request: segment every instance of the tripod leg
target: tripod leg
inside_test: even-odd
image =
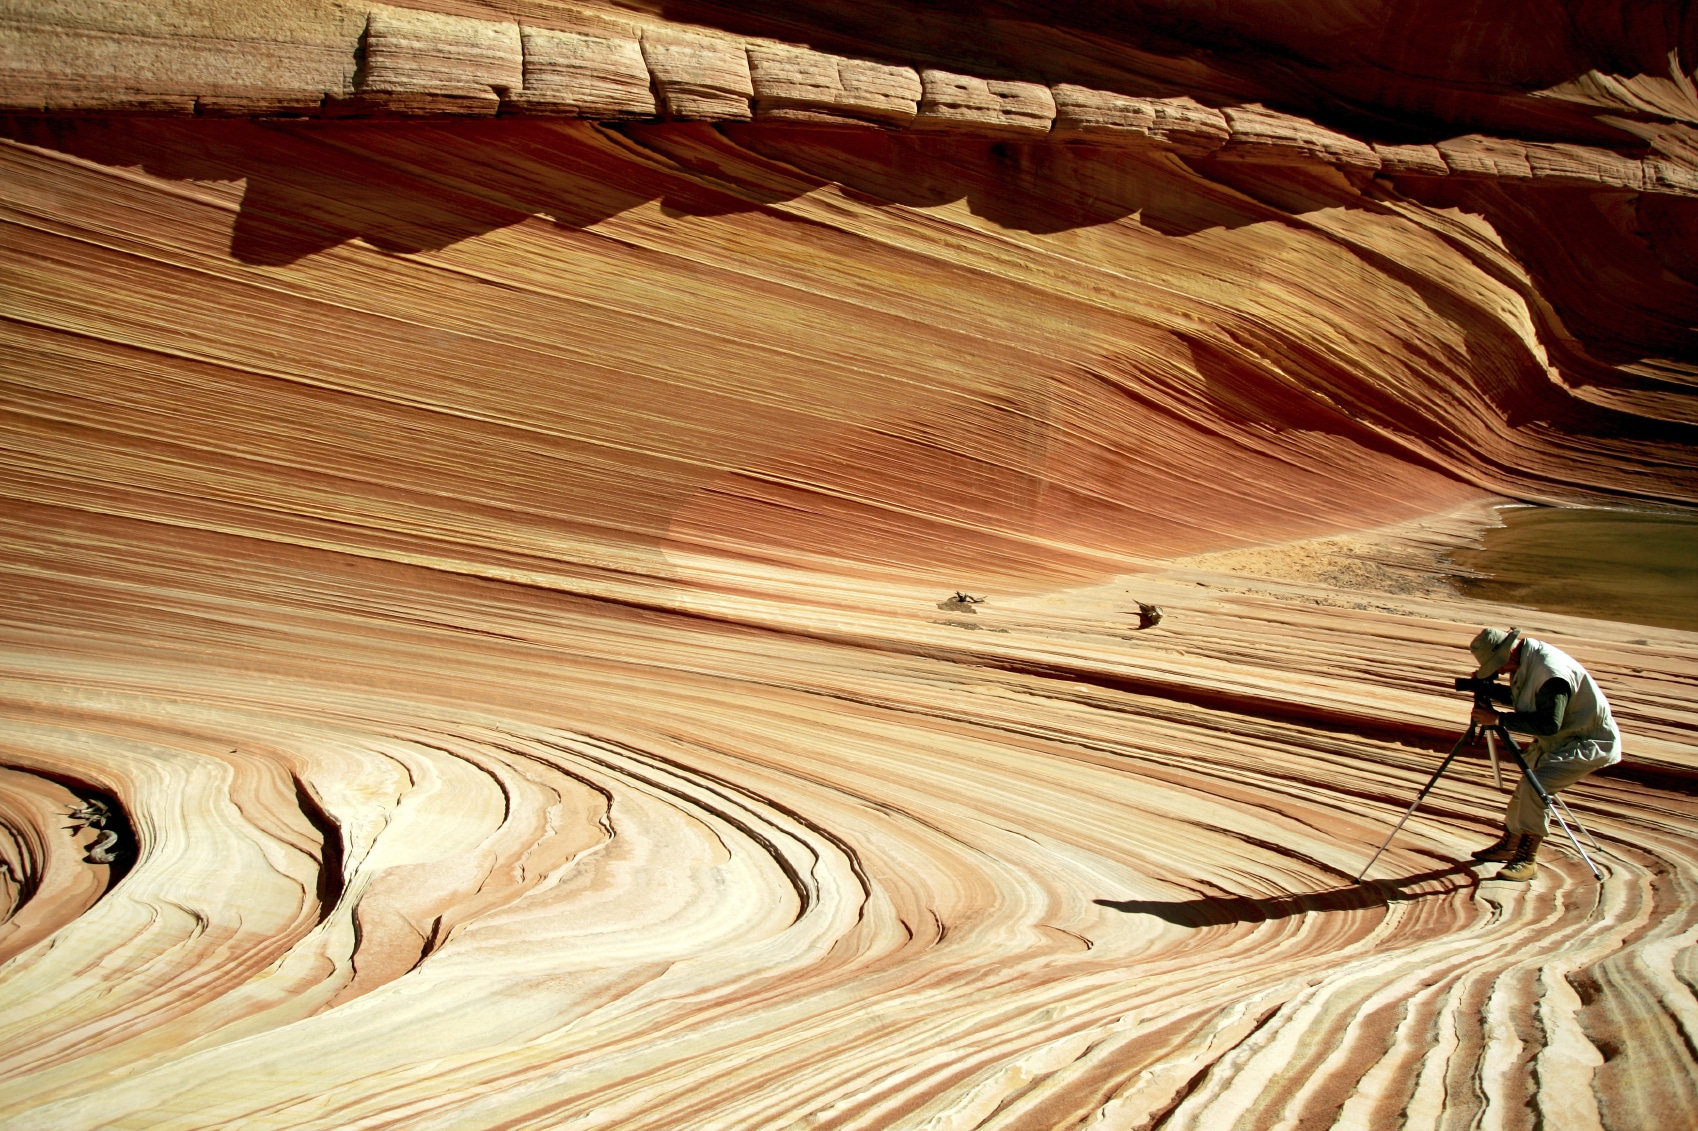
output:
[[[1478,732],[1477,725],[1470,724],[1469,728],[1453,747],[1447,756],[1422,789],[1385,840],[1379,847],[1361,871],[1355,881],[1360,884],[1367,873],[1402,828],[1437,782],[1460,751],[1474,740]]]
[[[1521,769],[1527,782],[1531,785],[1543,804],[1557,819],[1567,837],[1598,883],[1603,882],[1603,876],[1582,847],[1563,816],[1553,803],[1553,797],[1544,788],[1525,761],[1519,747],[1510,736],[1506,728],[1499,723],[1494,729]]]
[[[1601,846],[1592,833],[1587,829],[1560,795],[1553,795],[1553,799],[1568,819],[1584,834],[1594,851],[1601,852]]]

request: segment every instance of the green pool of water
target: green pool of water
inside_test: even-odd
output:
[[[1483,532],[1484,549],[1460,549],[1448,555],[1455,564],[1482,576],[1452,578],[1452,585],[1464,596],[1531,607],[1554,612],[1686,630],[1698,630],[1698,517],[1611,510],[1516,507],[1498,511],[1505,526]]]

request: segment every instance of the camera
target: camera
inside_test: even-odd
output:
[[[1454,686],[1457,691],[1466,692],[1473,695],[1475,707],[1484,710],[1495,711],[1492,696],[1494,691],[1501,690],[1501,686],[1493,678],[1457,677],[1454,681]]]

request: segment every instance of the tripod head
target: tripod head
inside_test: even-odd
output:
[[[1488,711],[1496,711],[1491,696],[1492,691],[1500,686],[1492,678],[1457,677],[1454,681],[1455,690],[1472,694],[1475,708]]]

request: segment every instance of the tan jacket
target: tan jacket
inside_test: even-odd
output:
[[[1536,738],[1529,749],[1540,752],[1553,752],[1588,741],[1596,744],[1612,765],[1621,760],[1621,737],[1605,697],[1585,668],[1558,648],[1531,638],[1524,638],[1520,647],[1520,665],[1511,681],[1510,688],[1516,712],[1535,711],[1537,690],[1553,677],[1563,679],[1572,690],[1560,728],[1555,734]]]

